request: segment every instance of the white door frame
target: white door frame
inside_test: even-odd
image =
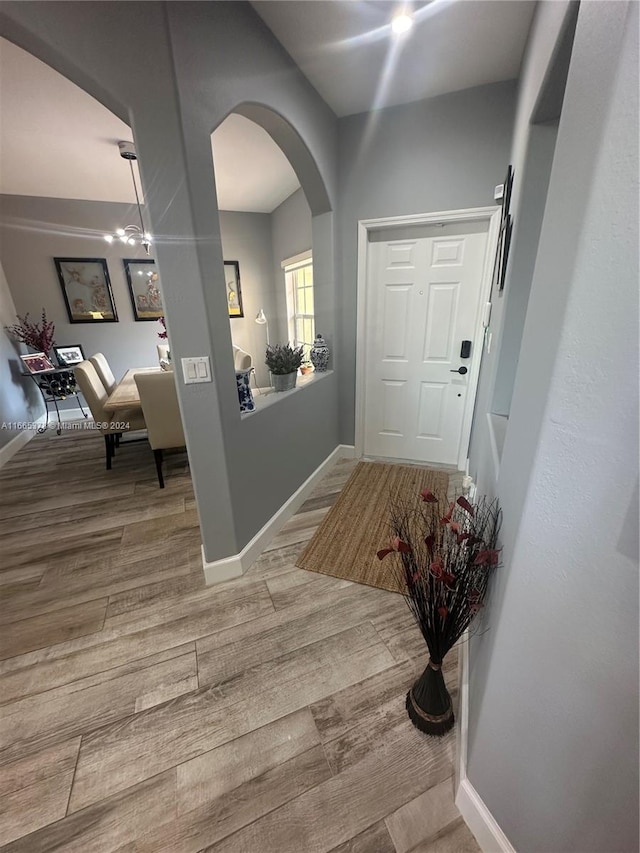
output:
[[[392,229],[405,226],[476,221],[488,222],[487,247],[482,275],[480,306],[490,301],[494,261],[497,248],[501,210],[498,206],[486,207],[373,219],[359,220],[358,225],[357,292],[357,315],[355,409],[355,455],[357,459],[364,454],[364,427],[367,336],[366,313],[368,290],[368,258],[369,232]],[[479,377],[481,358],[475,359],[469,377],[469,392],[466,399],[458,457],[458,468],[465,471],[467,454]],[[481,342],[484,350],[484,330],[483,319],[489,312],[480,310],[477,317],[474,341]]]

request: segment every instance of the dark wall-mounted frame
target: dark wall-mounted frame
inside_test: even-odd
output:
[[[493,271],[492,286],[497,288],[498,292],[502,292],[504,289],[513,223],[510,208],[514,173],[511,165],[509,165],[503,186],[502,211],[498,241]]]
[[[244,317],[239,266],[239,261],[224,261],[224,270],[226,289],[226,293],[228,308],[228,313],[230,318]]]
[[[135,321],[155,321],[164,315],[164,310],[159,276],[154,259],[123,259],[124,265]]]
[[[56,267],[70,323],[118,322],[117,314],[108,271],[106,259],[102,258],[53,258]]]
[[[53,349],[56,359],[60,367],[71,367],[85,360],[85,356],[81,344],[76,345],[66,345],[54,346]]]

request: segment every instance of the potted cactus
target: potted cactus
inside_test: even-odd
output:
[[[303,347],[292,347],[288,344],[267,345],[265,363],[271,372],[274,391],[285,391],[294,388],[296,384],[297,372],[304,360]]]

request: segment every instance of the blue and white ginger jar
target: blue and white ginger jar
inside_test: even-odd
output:
[[[328,364],[330,355],[330,351],[323,337],[319,334],[317,334],[310,352],[310,358],[316,372],[326,372],[328,368]]]

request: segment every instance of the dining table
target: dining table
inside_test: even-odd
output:
[[[108,413],[116,414],[128,410],[140,408],[140,399],[138,389],[134,378],[136,374],[158,373],[163,371],[161,367],[147,367],[145,368],[134,368],[127,370],[123,377],[118,383],[103,405],[104,410]]]

